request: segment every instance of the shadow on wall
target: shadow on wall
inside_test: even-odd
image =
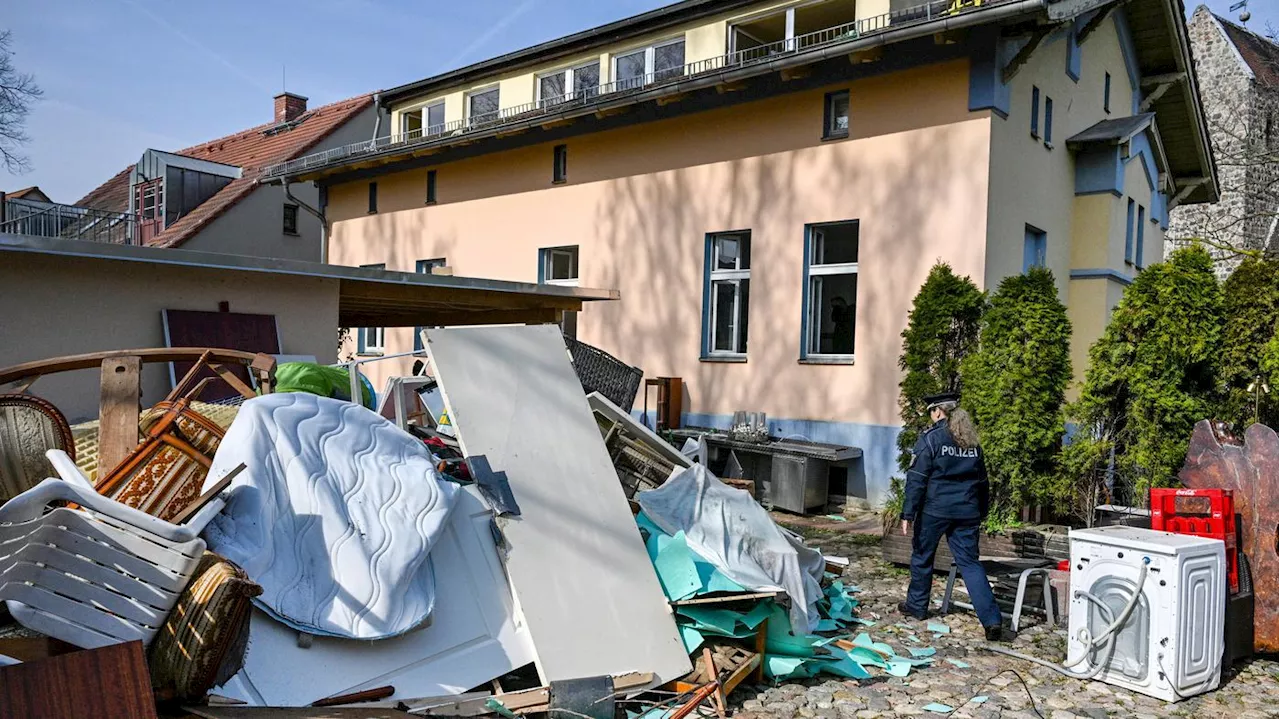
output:
[[[958,151],[947,129],[914,135],[908,152],[872,172],[850,152],[808,151],[801,166],[798,152],[731,161],[726,192],[710,195],[689,171],[615,180],[611,206],[597,208],[598,246],[614,248],[615,258],[591,278],[591,284],[621,289],[623,302],[589,307],[579,325],[590,330],[584,339],[628,362],[643,356],[646,376],[676,375],[685,377],[685,418],[690,424],[725,427],[733,409],[769,411],[773,434],[862,447],[862,467],[851,467],[850,488],[865,487],[864,498],[874,505],[881,503],[896,468],[896,427],[838,416],[851,407],[871,408],[862,416],[897,417],[898,354],[912,296],[938,256],[940,244],[931,234],[940,231],[948,207],[963,208],[979,199],[977,211],[985,214],[985,186],[979,198],[965,197],[973,188],[962,182],[964,164],[982,161],[968,144]],[[856,327],[856,366],[799,366],[804,224],[845,219],[862,220]],[[748,364],[698,363],[701,347],[704,238],[707,231],[753,229]],[[817,202],[795,194],[802,178],[806,187],[832,187],[833,203]],[[770,228],[787,228],[785,241],[763,236]],[[842,199],[851,197],[862,210],[841,211]],[[827,207],[825,216],[803,216],[817,207]],[[788,408],[781,417],[773,407]]]

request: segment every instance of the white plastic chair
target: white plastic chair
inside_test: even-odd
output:
[[[198,533],[223,508],[223,498],[214,499],[184,525],[174,525],[97,494],[74,479],[62,480],[49,478],[0,507],[0,600],[4,600],[14,618],[26,627],[87,649],[133,640],[149,644],[162,625],[192,576],[206,545]],[[49,504],[59,501],[75,502],[81,509],[55,508],[50,511]]]

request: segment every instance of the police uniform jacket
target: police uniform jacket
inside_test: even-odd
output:
[[[936,517],[954,519],[985,519],[989,506],[989,487],[987,473],[981,449],[977,447],[965,449],[957,446],[946,423],[943,419],[922,433],[913,451],[913,461],[906,477],[901,519],[915,521],[921,513]]]

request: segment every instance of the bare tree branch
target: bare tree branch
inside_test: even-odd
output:
[[[25,131],[25,122],[31,103],[41,97],[43,92],[36,84],[32,75],[19,72],[12,63],[11,34],[8,30],[0,31],[0,162],[11,174],[19,174],[30,169],[30,159],[20,152],[20,148],[30,140]]]

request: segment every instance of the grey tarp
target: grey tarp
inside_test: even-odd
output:
[[[815,604],[824,596],[820,584],[824,566],[822,554],[805,546],[799,537],[777,525],[763,508],[747,492],[731,488],[720,481],[701,464],[677,471],[661,487],[639,493],[637,499],[646,515],[661,529],[670,534],[683,531],[691,549],[744,588],[755,590],[783,590],[791,599],[790,620],[794,634],[807,635],[815,631],[819,617]]]

